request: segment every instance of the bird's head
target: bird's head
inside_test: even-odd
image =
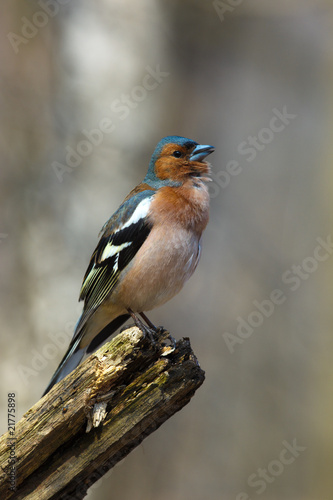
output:
[[[180,136],[167,136],[160,141],[156,147],[150,162],[148,171],[144,181],[148,184],[157,188],[164,185],[175,186],[179,186],[192,177],[194,181],[200,179],[204,181],[209,180],[210,166],[205,160],[206,156],[214,151],[214,147],[207,145],[201,145],[194,141]]]

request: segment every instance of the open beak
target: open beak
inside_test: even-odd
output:
[[[199,162],[205,159],[206,157],[207,156],[213,152],[214,152],[215,148],[213,146],[207,145],[197,145],[192,152],[190,156],[190,160],[193,161],[199,161]]]

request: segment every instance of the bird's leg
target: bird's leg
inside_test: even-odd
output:
[[[156,333],[165,331],[163,327],[156,327],[143,312],[139,312],[140,315],[147,324],[151,330],[152,330]],[[168,338],[174,349],[176,348],[176,340],[169,334]]]
[[[144,334],[145,335],[147,334],[149,338],[153,345],[157,344],[156,343],[154,338],[154,334],[155,334],[157,330],[155,326],[148,320],[149,322],[149,326],[145,325],[135,313],[129,308],[127,310],[133,319],[136,325]]]
[[[133,319],[136,325],[146,336],[146,333],[154,346],[156,343],[154,337],[157,333],[165,331],[163,327],[156,327],[143,312],[139,312],[140,315],[147,324],[146,326],[135,313],[129,308],[127,310]],[[173,349],[176,349],[176,340],[169,334],[167,338],[169,339]]]
[[[160,330],[160,328],[157,328],[149,319],[143,312],[139,312],[140,315],[149,327],[151,329],[155,331],[156,332]]]

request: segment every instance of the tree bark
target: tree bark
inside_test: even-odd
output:
[[[138,328],[134,327],[121,333],[94,353],[31,408],[16,425],[14,437],[6,433],[0,439],[0,499],[14,498],[20,500],[81,499],[86,495],[87,489],[171,416],[189,402],[195,391],[203,383],[204,375],[192,351],[188,338],[183,338],[173,348],[167,340],[168,332],[162,332],[155,346]],[[16,491],[10,491],[8,477],[10,469],[8,460],[14,449],[16,460]]]

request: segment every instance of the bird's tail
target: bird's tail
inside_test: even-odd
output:
[[[58,382],[61,380],[77,367],[85,354],[86,348],[79,349],[80,337],[75,342],[71,342],[71,343],[65,355],[59,365],[47,387],[43,394],[43,396],[48,393],[51,388]]]
[[[81,342],[83,335],[84,326],[79,335],[75,335],[66,353],[50,381],[42,396],[46,395],[54,385],[65,377],[77,367],[83,359],[85,355],[89,355],[96,350],[130,317],[127,313],[116,318],[111,322],[96,335],[89,344],[84,347],[80,347]]]

